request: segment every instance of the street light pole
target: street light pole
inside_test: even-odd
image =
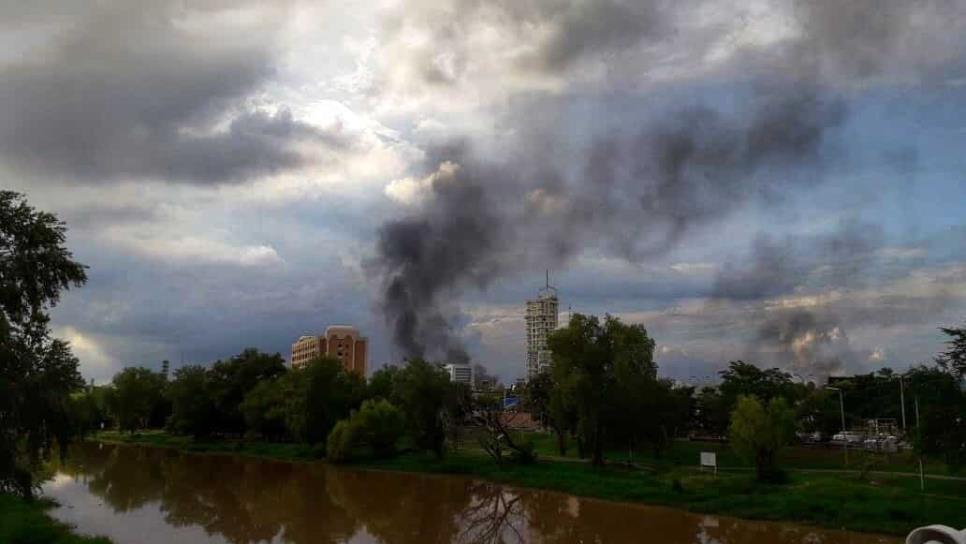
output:
[[[902,424],[903,436],[906,432],[906,416],[904,398],[904,391],[903,376],[899,374],[900,395],[901,413],[902,420]]]
[[[918,440],[919,444],[918,445],[919,452],[918,459],[919,465],[920,485],[921,491],[924,491],[924,471],[923,464],[921,430],[919,412],[919,397],[917,393],[915,397],[915,406],[916,424]]]
[[[843,440],[843,445],[845,457],[845,465],[848,466],[848,437],[845,433],[846,431],[846,427],[844,407],[844,396],[841,388],[826,386],[826,389],[837,391],[839,395],[840,401],[841,424]]]

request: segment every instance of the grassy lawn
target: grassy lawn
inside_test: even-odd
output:
[[[291,443],[253,441],[241,439],[229,439],[221,438],[197,441],[190,437],[172,435],[160,430],[149,430],[132,434],[118,431],[102,431],[95,434],[92,439],[106,442],[145,445],[170,448],[201,453],[221,453],[297,461],[317,460],[324,457],[324,449],[301,444]]]
[[[0,542],[7,544],[111,544],[108,539],[101,537],[86,537],[73,534],[69,527],[53,519],[47,515],[46,510],[54,505],[50,502],[40,500],[32,502],[27,502],[15,496],[0,493]]]
[[[781,456],[782,466],[788,469],[827,470],[856,470],[866,463],[870,463],[875,471],[918,473],[918,460],[913,452],[883,453],[850,449],[848,454],[849,464],[845,464],[845,453],[841,447],[793,445],[784,449]],[[639,464],[656,467],[697,466],[700,452],[716,452],[718,466],[722,468],[751,468],[752,464],[738,457],[726,443],[708,442],[694,442],[686,440],[675,440],[660,457],[656,457],[651,449],[647,449],[631,453],[626,450],[614,450],[606,452],[606,458],[615,461],[632,461]],[[527,433],[521,436],[532,440],[539,455],[546,457],[559,457],[556,441],[550,433]],[[925,464],[925,473],[935,475],[950,475],[946,466],[939,461],[927,460]],[[570,443],[566,457],[577,459],[576,446]]]
[[[842,450],[802,447],[790,448],[785,457],[785,466],[793,469],[786,484],[776,485],[756,483],[750,471],[722,471],[716,476],[698,471],[695,466],[699,451],[719,451],[719,465],[734,468],[747,467],[724,445],[678,441],[658,460],[650,451],[634,455],[637,470],[616,465],[596,469],[585,463],[556,459],[551,436],[540,433],[531,435],[544,459],[533,465],[497,465],[470,441],[441,460],[424,453],[407,453],[390,459],[357,461],[353,466],[384,470],[463,475],[524,487],[561,491],[584,497],[667,505],[703,513],[715,513],[753,519],[797,521],[832,528],[903,535],[916,526],[938,523],[959,527],[966,526],[966,480],[928,480],[926,493],[920,492],[918,478],[877,472],[860,481],[857,474],[828,474],[807,469],[842,469]],[[276,459],[309,460],[318,458],[319,451],[303,445],[221,440],[196,442],[189,438],[172,436],[162,432],[147,432],[138,434],[100,433],[96,438],[108,441],[178,448],[188,451],[250,455]],[[877,465],[875,470],[915,471],[914,459],[895,454]],[[627,459],[628,453],[612,452],[611,460]]]
[[[356,465],[379,469],[466,475],[519,486],[560,491],[582,496],[619,501],[642,502],[679,507],[696,512],[721,514],[753,519],[790,520],[834,528],[903,535],[916,526],[938,523],[961,527],[966,525],[966,481],[930,481],[926,494],[918,491],[918,479],[905,476],[894,476],[861,481],[854,477],[806,473],[792,474],[788,482],[781,485],[758,484],[748,473],[719,473],[718,477],[686,467],[654,471],[608,467],[597,469],[582,463],[547,461],[528,466],[510,465],[501,467],[473,452],[452,453],[441,461],[425,454],[409,454],[386,460],[362,462]]]

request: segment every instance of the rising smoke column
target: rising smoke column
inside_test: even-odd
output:
[[[862,316],[854,311],[845,316],[835,299],[871,286],[889,274],[878,258],[886,236],[878,225],[854,221],[845,221],[829,232],[811,236],[791,236],[778,239],[762,236],[755,240],[748,255],[735,257],[724,265],[716,278],[712,293],[712,304],[736,303],[757,307],[757,329],[744,357],[760,363],[792,370],[819,378],[857,369],[860,355],[852,349],[844,323],[857,324],[886,320],[888,316]],[[832,285],[836,292],[827,292]]]
[[[712,224],[750,202],[774,199],[822,181],[827,134],[845,118],[844,97],[859,97],[876,84],[939,87],[961,81],[964,75],[966,4],[946,1],[886,2],[876,0],[785,2],[758,2],[740,7],[702,0],[687,2],[599,0],[540,2],[450,0],[406,3],[389,20],[394,35],[383,61],[391,68],[382,82],[395,91],[408,86],[476,97],[496,88],[500,102],[491,113],[511,142],[498,154],[466,146],[461,156],[434,156],[424,170],[431,173],[446,159],[462,166],[455,182],[476,186],[487,208],[470,210],[447,199],[427,198],[427,204],[399,222],[383,225],[381,249],[370,268],[384,285],[380,299],[399,345],[406,352],[458,345],[450,328],[453,308],[444,303],[468,288],[482,287],[513,270],[560,265],[587,246],[637,262],[677,247],[692,231]],[[445,266],[445,274],[427,276],[423,259],[390,251],[385,245],[404,224],[422,224],[419,255],[458,245],[465,235],[453,231],[449,213],[469,213],[498,218],[500,235],[482,234],[481,255]],[[661,114],[637,116],[635,100],[647,104],[650,92],[669,92],[663,81],[685,81],[683,90]],[[688,98],[693,87],[717,90],[720,85],[754,87],[754,91],[720,101]],[[788,326],[762,324],[762,331],[793,331],[806,320],[790,319]],[[841,327],[852,320],[816,315],[813,323]],[[764,295],[750,282],[739,299],[753,300]],[[597,93],[604,106],[588,109],[582,98]],[[625,121],[613,130],[599,127],[615,117]],[[883,312],[867,311],[864,321],[885,319]],[[591,133],[590,141],[574,142],[573,133]],[[773,294],[798,286],[790,277]],[[414,29],[421,31],[423,40],[411,41]]]
[[[393,333],[394,343],[406,357],[445,356],[464,353],[458,332],[453,329],[457,298],[466,289],[483,289],[502,276],[538,265],[561,266],[585,247],[602,247],[611,253],[634,262],[672,250],[690,231],[712,223],[757,198],[775,198],[796,185],[818,183],[819,177],[793,174],[814,172],[826,132],[840,123],[846,113],[840,100],[812,89],[783,86],[752,92],[742,112],[725,114],[705,106],[690,106],[656,121],[644,122],[631,133],[595,139],[576,158],[576,174],[541,155],[567,135],[528,127],[526,116],[518,119],[527,138],[516,150],[496,159],[479,156],[467,147],[454,147],[434,156],[428,167],[435,170],[422,181],[423,195],[419,206],[407,216],[386,222],[380,229],[376,256],[368,265],[383,286],[378,303]]]
[[[382,276],[383,286],[381,308],[392,328],[394,344],[409,358],[426,356],[428,347],[433,355],[461,359],[467,358],[461,344],[456,340],[441,297],[454,296],[470,282],[484,288],[502,268],[499,262],[502,219],[484,185],[459,173],[460,168],[448,161],[435,173],[427,178],[431,193],[430,201],[420,213],[388,222],[381,227],[377,246],[378,258],[371,266]]]

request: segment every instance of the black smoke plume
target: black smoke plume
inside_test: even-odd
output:
[[[410,215],[386,222],[380,229],[376,258],[369,265],[383,286],[380,302],[396,345],[405,356],[446,356],[463,351],[459,336],[453,327],[457,299],[464,288],[484,289],[498,277],[544,265],[560,266],[585,247],[605,247],[610,253],[635,261],[667,252],[694,230],[711,224],[756,199],[777,199],[796,186],[819,183],[823,144],[827,131],[840,123],[845,113],[842,101],[811,89],[777,88],[755,91],[742,111],[727,114],[702,106],[685,108],[657,121],[646,120],[626,135],[614,134],[594,140],[569,161],[578,167],[559,166],[551,151],[567,142],[566,136],[547,126],[528,127],[525,114],[517,120],[526,139],[500,159],[487,158],[464,146],[435,155],[428,169],[447,164],[427,177],[422,203]]]

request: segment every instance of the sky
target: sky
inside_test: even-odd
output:
[[[125,365],[208,363],[251,347],[288,356],[293,339],[339,323],[359,326],[371,343],[370,370],[407,357],[468,358],[508,381],[525,375],[524,302],[542,288],[547,268],[561,298],[562,321],[572,312],[613,315],[645,326],[654,340],[661,375],[704,382],[735,358],[815,377],[926,363],[944,347],[940,328],[966,321],[966,4],[953,0],[758,1],[667,0],[207,1],[0,2],[0,187],[24,193],[33,206],[56,213],[69,226],[68,246],[89,271],[87,285],[70,291],[52,312],[53,334],[70,341],[85,377],[103,384]]]

